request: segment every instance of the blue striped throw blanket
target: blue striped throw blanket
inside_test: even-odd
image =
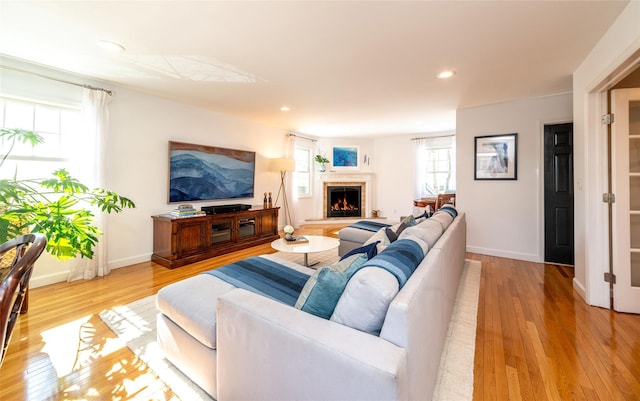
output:
[[[373,258],[363,264],[360,269],[371,266],[382,268],[388,271],[395,276],[398,280],[400,287],[402,287],[421,262],[424,257],[423,249],[414,241],[407,239],[401,239],[394,242]]]
[[[209,271],[202,274],[210,274],[236,287],[244,289],[262,295],[291,306],[294,306],[302,289],[309,278],[308,275],[275,262],[268,259],[257,256],[252,257]]]
[[[377,232],[379,229],[391,226],[388,224],[375,222],[363,220],[364,221],[359,221],[350,225],[349,227],[356,228],[364,230],[373,232]]]

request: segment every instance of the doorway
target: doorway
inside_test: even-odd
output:
[[[611,111],[614,118],[611,127],[612,188],[616,198],[612,206],[611,232],[612,236],[612,275],[610,280],[613,293],[613,308],[618,312],[640,313],[640,243],[640,88],[611,90]]]
[[[573,176],[573,124],[568,122],[563,124],[545,125],[544,130],[544,204],[545,262],[570,265],[574,265],[574,199]]]

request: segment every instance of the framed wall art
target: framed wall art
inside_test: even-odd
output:
[[[335,146],[332,153],[333,159],[333,167],[336,168],[355,169],[359,168],[359,147],[355,146]]]
[[[256,153],[252,151],[239,150],[210,146],[169,141],[169,172],[168,199],[169,203],[239,198],[252,198],[254,194],[255,160]]]
[[[517,133],[511,133],[510,134],[483,136],[476,136],[474,147],[474,180],[517,180]]]

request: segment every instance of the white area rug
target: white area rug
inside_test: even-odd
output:
[[[479,262],[467,261],[464,270],[450,326],[446,345],[443,354],[438,382],[433,399],[440,401],[458,401],[471,400],[473,393],[473,358],[475,346],[475,333],[477,314],[477,307],[481,267]],[[202,400],[209,401],[213,399],[163,357],[156,342],[156,322],[155,295],[153,295],[123,306],[118,306],[100,313],[100,317],[118,336],[118,340],[122,342],[144,361],[156,374],[180,399],[192,401]],[[336,250],[308,256],[311,262],[321,261],[318,266],[329,264],[338,259]],[[302,255],[282,254],[277,256],[296,261]]]
[[[473,396],[475,343],[477,319],[477,312],[481,272],[481,263],[477,261],[466,260],[448,330],[447,337],[441,360],[438,378],[433,396],[433,401],[455,401],[472,400]]]

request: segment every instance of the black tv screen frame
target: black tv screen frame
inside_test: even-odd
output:
[[[253,198],[255,190],[255,161],[256,153],[252,151],[234,149],[172,141],[169,141],[169,168],[168,203],[176,203],[210,201],[228,199]]]

